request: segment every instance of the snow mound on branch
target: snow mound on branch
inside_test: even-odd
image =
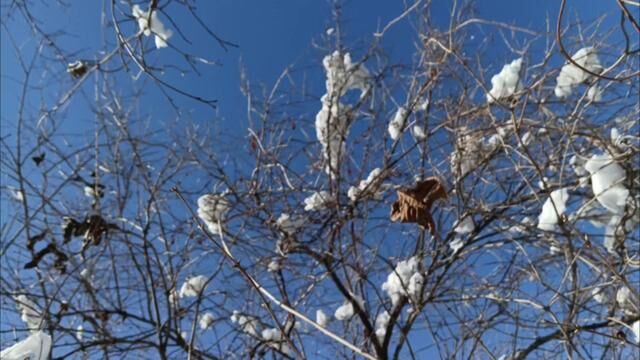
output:
[[[412,290],[410,287],[410,281],[415,274],[419,273],[419,261],[418,257],[413,257],[409,259],[398,263],[395,268],[388,276],[386,281],[382,285],[382,290],[386,292],[391,299],[394,307],[402,297],[416,295],[417,291],[422,289],[416,289],[415,284]],[[416,277],[414,283],[418,282]]]
[[[554,90],[555,96],[562,98],[570,96],[575,86],[591,79],[592,75],[586,72],[580,68],[569,62],[561,68],[561,70],[556,80],[557,84]],[[598,73],[603,70],[594,47],[586,47],[579,50],[572,56],[572,60],[576,62],[577,64],[593,73]]]
[[[27,338],[0,352],[0,358],[7,360],[22,360],[26,359],[33,360],[45,360],[49,358],[49,354],[51,347],[52,341],[50,336],[42,331],[38,331],[33,333]]]
[[[415,272],[409,280],[408,293],[411,299],[415,299],[416,300],[420,298],[422,290],[424,283],[424,279],[423,275],[419,272]]]
[[[622,219],[619,215],[613,215],[610,219],[605,228],[604,245],[607,251],[612,254],[617,253],[615,251],[617,239],[624,237],[624,229],[620,227],[620,223]]]
[[[624,212],[629,192],[622,182],[626,179],[626,174],[623,168],[608,154],[602,154],[600,155],[593,155],[586,163],[584,167],[591,175],[592,188],[597,201],[604,207],[614,214],[623,214]]]
[[[630,296],[630,290],[628,287],[624,286],[619,289],[618,290],[616,294],[616,300],[619,306],[623,308],[624,308],[629,300]]]
[[[520,73],[522,65],[523,59],[519,58],[508,64],[505,64],[500,72],[491,78],[492,87],[489,93],[486,97],[489,104],[493,103],[495,100],[499,100],[511,96],[516,92],[521,90],[523,87],[520,77]]]
[[[194,297],[199,295],[203,290],[205,286],[208,278],[202,275],[198,276],[189,278],[183,284],[180,290],[179,294],[180,298],[189,297]]]
[[[285,339],[282,333],[279,329],[275,328],[268,328],[261,331],[261,336],[271,347],[276,349],[286,354],[292,355],[292,349],[285,343]]]
[[[329,319],[323,310],[319,309],[317,310],[316,311],[316,323],[322,327],[326,327],[328,325]]]
[[[595,287],[591,292],[592,295],[594,300],[599,303],[604,304],[608,302],[609,300],[607,295],[605,291],[599,287]]]
[[[259,336],[257,331],[259,324],[258,320],[252,316],[248,316],[242,315],[238,310],[234,310],[231,317],[231,321],[238,324],[242,330],[244,332],[250,335],[257,337]]]
[[[364,64],[354,64],[349,53],[342,54],[337,50],[323,58],[323,64],[326,74],[326,84],[327,94],[337,97],[344,95],[348,91],[354,89],[360,89],[362,92],[362,96],[367,92],[369,85],[370,74]]]
[[[200,317],[199,321],[199,325],[200,329],[205,330],[211,327],[213,324],[215,320],[213,315],[209,312],[206,313]]]
[[[226,200],[224,192],[221,194],[206,194],[200,197],[197,202],[198,204],[198,209],[197,213],[199,218],[207,225],[207,229],[213,234],[219,234],[222,232],[221,225],[224,219],[224,217],[230,208],[230,204],[228,200]]]
[[[632,324],[632,329],[635,337],[636,343],[640,344],[640,320],[636,321]]]
[[[289,235],[293,234],[299,230],[305,223],[305,219],[301,217],[293,217],[286,213],[282,213],[277,220],[276,223],[279,229],[285,233]]]
[[[334,177],[337,173],[340,159],[345,152],[345,142],[348,134],[349,122],[349,107],[340,103],[340,97],[350,90],[359,88],[362,92],[361,97],[368,93],[370,75],[364,64],[353,64],[349,53],[342,54],[338,50],[330,55],[324,56],[323,63],[326,75],[326,93],[321,99],[322,107],[316,116],[315,124],[317,139],[322,144],[324,159],[329,161],[325,172]]]
[[[394,141],[399,139],[404,129],[404,126],[407,119],[408,113],[407,109],[403,107],[398,107],[398,108],[388,126],[388,131],[391,137]]]
[[[379,168],[375,168],[369,173],[368,177],[364,180],[360,181],[358,187],[351,186],[348,191],[348,196],[350,200],[355,202],[357,199],[365,196],[372,197],[378,200],[382,198],[383,191],[376,191],[380,186],[382,181],[382,177],[380,176],[383,171]]]
[[[415,125],[412,129],[413,134],[416,139],[419,140],[423,140],[427,138],[427,135],[423,127],[419,126],[420,125]]]
[[[355,313],[355,309],[352,302],[347,298],[342,305],[335,310],[334,315],[334,319],[341,321],[350,319]],[[352,295],[354,301],[362,307],[364,302],[363,299],[356,295]]]
[[[315,192],[304,200],[305,206],[305,211],[315,211],[322,210],[326,208],[328,204],[332,202],[332,198],[328,191],[321,191],[319,192]]]
[[[156,47],[157,49],[164,48],[168,46],[167,42],[173,34],[170,29],[165,28],[164,24],[160,21],[157,15],[157,11],[152,10],[149,24],[149,12],[141,9],[137,4],[132,7],[132,14],[137,21],[139,27],[139,31],[143,33],[147,37],[153,34]]]
[[[21,313],[21,320],[25,322],[30,331],[36,331],[43,327],[44,321],[42,314],[37,304],[31,301],[26,295],[22,294],[15,297],[16,304],[18,309]]]
[[[337,173],[339,161],[345,152],[345,143],[348,133],[349,125],[348,112],[350,108],[325,94],[321,99],[322,103],[322,107],[316,116],[315,122],[316,134],[318,140],[322,145],[324,158],[329,161],[327,168],[327,172],[333,174]]]
[[[386,334],[386,329],[388,325],[390,320],[390,316],[388,312],[386,310],[382,312],[376,317],[375,326],[376,328],[375,332],[378,339],[381,343],[384,339]]]
[[[539,215],[538,228],[542,230],[549,231],[553,230],[558,222],[559,217],[563,214],[566,209],[566,203],[569,197],[567,188],[555,190],[550,194],[550,196],[543,205],[541,214]]]
[[[19,189],[11,187],[7,187],[7,188],[12,199],[18,202],[23,202],[24,200],[24,196],[23,192]]]
[[[449,243],[449,246],[451,250],[452,250],[454,254],[456,253],[463,247],[464,243],[462,239],[460,238],[456,238],[455,240]]]
[[[499,133],[483,139],[479,132],[474,134],[465,127],[461,127],[458,132],[455,151],[451,154],[450,163],[452,171],[460,176],[464,176],[469,172],[476,168],[496,150],[501,146],[501,138],[506,135],[506,130],[502,129],[497,130]]]
[[[342,321],[350,319],[353,316],[355,312],[353,305],[350,301],[346,300],[341,306],[337,308],[334,314],[334,316],[337,320]]]
[[[467,216],[459,222],[454,229],[454,232],[460,234],[464,234],[472,232],[475,228],[475,226],[473,220],[471,216]]]
[[[596,85],[593,85],[588,89],[586,99],[592,102],[598,102],[602,101],[602,95],[604,90],[600,87]]]
[[[271,260],[267,266],[267,271],[270,272],[275,272],[280,271],[283,267],[282,263],[282,259],[278,259],[274,260]]]

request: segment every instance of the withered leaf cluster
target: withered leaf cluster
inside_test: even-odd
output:
[[[67,244],[73,237],[83,237],[84,240],[81,252],[83,259],[86,249],[91,245],[95,246],[100,244],[103,238],[110,230],[119,229],[117,225],[109,223],[99,215],[92,215],[87,217],[82,221],[78,221],[70,217],[63,217],[63,235],[64,239],[63,244]],[[56,244],[55,240],[51,240],[47,246],[38,251],[34,251],[35,246],[39,241],[44,240],[49,233],[48,229],[41,233],[30,237],[27,242],[27,247],[33,254],[31,261],[24,266],[25,269],[37,268],[42,259],[48,254],[55,255],[54,268],[64,273],[66,272],[66,263],[69,258]]]
[[[68,243],[73,237],[84,237],[84,243],[82,249],[82,255],[84,256],[85,251],[88,246],[92,245],[96,246],[100,244],[103,236],[107,235],[109,231],[119,229],[117,225],[109,223],[101,216],[96,214],[97,215],[91,215],[80,222],[70,217],[64,217],[63,229],[64,243]]]
[[[55,268],[63,273],[66,273],[66,263],[68,260],[68,256],[58,248],[54,241],[52,241],[45,247],[37,252],[33,252],[35,246],[39,241],[44,240],[50,231],[46,230],[41,233],[28,238],[27,247],[33,254],[31,261],[24,265],[25,270],[37,267],[42,259],[48,254],[52,254],[55,256],[54,267]]]
[[[447,193],[441,181],[435,177],[430,177],[417,183],[415,187],[411,189],[406,189],[402,188],[397,190],[398,200],[392,204],[390,219],[394,222],[398,221],[404,223],[416,223],[422,227],[429,230],[433,236],[435,233],[435,225],[431,213],[431,208],[434,202],[439,199],[447,199]]]
[[[85,75],[87,71],[87,66],[84,61],[78,60],[67,65],[67,72],[74,78],[79,78]]]
[[[54,268],[58,270],[62,273],[66,273],[66,262],[68,261],[68,257],[65,253],[58,249],[57,245],[53,241],[44,248],[39,251],[34,253],[32,260],[23,267],[26,269],[36,268],[40,262],[46,255],[52,253],[55,257]]]

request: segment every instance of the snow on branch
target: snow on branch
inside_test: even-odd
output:
[[[156,10],[151,10],[151,16],[148,11],[143,11],[140,6],[136,4],[132,8],[132,14],[137,21],[139,27],[139,31],[143,33],[146,37],[153,35],[156,48],[160,49],[168,46],[167,42],[173,34],[171,30],[166,28],[163,23],[159,20]]]
[[[492,87],[489,93],[486,97],[489,104],[493,103],[494,101],[510,97],[515,93],[523,89],[523,87],[520,75],[523,59],[519,58],[504,66],[500,72],[492,77],[491,81]]]

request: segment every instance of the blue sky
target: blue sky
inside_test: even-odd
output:
[[[239,90],[240,64],[244,65],[253,84],[263,83],[268,87],[272,85],[285,67],[294,64],[300,66],[316,66],[309,75],[322,80],[321,60],[325,53],[313,47],[312,43],[327,47],[332,45],[325,35],[325,29],[334,26],[331,16],[331,2],[320,0],[284,0],[262,1],[224,0],[198,2],[198,13],[220,37],[238,44],[239,48],[231,48],[226,53],[210,37],[206,37],[202,30],[179,6],[170,5],[164,9],[193,44],[188,44],[177,35],[172,38],[171,44],[206,58],[219,61],[222,65],[205,68],[202,75],[189,74],[181,76],[168,70],[166,76],[175,79],[179,87],[186,88],[205,97],[218,99],[219,109],[215,116],[224,128],[244,124],[245,100]],[[102,49],[103,38],[113,45],[114,36],[111,28],[102,28],[100,12],[103,1],[79,1],[64,9],[54,5],[47,6],[34,1],[33,14],[42,19],[42,27],[50,31],[64,29],[68,34],[59,39],[62,48],[69,52],[77,52],[78,58],[91,59],[100,57],[96,52]],[[387,1],[383,0],[359,1],[350,0],[344,3],[342,18],[344,22],[345,45],[355,53],[362,52],[373,38],[374,32],[402,12],[405,6],[404,1]],[[533,1],[481,0],[476,4],[478,16],[540,30],[544,29],[546,17],[554,22],[559,2],[550,0]],[[2,109],[3,131],[8,131],[14,121],[19,88],[12,79],[19,73],[13,50],[3,30],[2,39]],[[383,44],[394,60],[406,60],[413,46],[410,25],[403,21],[386,34]],[[567,19],[571,20],[577,13],[584,21],[600,15],[613,12],[616,8],[613,1],[569,1]],[[23,49],[31,49],[34,45],[26,24],[15,21],[12,25],[12,34]],[[446,27],[451,2],[439,1],[434,4],[433,18],[436,24]],[[180,57],[172,50],[166,49],[149,55],[153,64],[180,63]],[[163,107],[161,99],[151,97],[149,102],[155,109]],[[66,122],[73,128],[85,126],[79,118]],[[65,61],[60,61],[56,70],[64,73]],[[135,31],[134,24],[131,20],[124,30]],[[118,3],[119,10],[129,12],[128,6]],[[208,122],[210,114],[203,113],[202,118]],[[322,82],[318,81],[317,90],[322,91]],[[69,80],[62,88],[71,86]]]
[[[177,34],[169,41],[172,45],[205,58],[220,61],[220,66],[201,67],[202,75],[188,73],[183,76],[179,72],[168,68],[163,76],[177,86],[204,97],[218,99],[218,108],[214,111],[191,100],[175,95],[180,105],[188,111],[178,114],[168,105],[156,87],[143,79],[133,80],[129,75],[120,75],[119,91],[129,92],[135,89],[144,89],[144,95],[136,111],[159,123],[177,119],[187,126],[193,122],[242,137],[247,133],[246,100],[240,91],[240,63],[244,66],[251,84],[257,87],[263,82],[269,90],[286,66],[292,65],[304,72],[309,81],[310,93],[320,97],[324,90],[324,77],[321,59],[335,47],[334,39],[325,35],[326,28],[335,26],[331,17],[331,2],[326,0],[222,0],[198,2],[198,12],[217,35],[240,46],[225,51],[196,24],[179,6],[170,5],[164,9],[187,37],[191,45]],[[103,28],[101,9],[108,1],[74,1],[66,8],[34,2],[32,9],[34,16],[41,19],[41,26],[51,32],[62,28],[68,33],[60,38],[58,44],[68,53],[75,53],[75,57],[55,62],[52,68],[37,74],[45,74],[32,82],[47,86],[43,98],[31,97],[27,111],[36,119],[38,106],[43,101],[49,108],[74,82],[65,74],[66,60],[100,58],[99,51],[112,48],[114,41],[113,28]],[[357,60],[374,38],[373,33],[404,11],[406,5],[404,1],[382,0],[345,1],[342,11],[344,46],[350,49]],[[505,0],[481,0],[476,4],[477,16],[544,31],[547,18],[554,27],[559,2],[552,0],[527,1]],[[22,78],[11,42],[3,28],[1,61],[2,79],[0,116],[2,136],[15,135],[15,121]],[[91,142],[94,116],[84,103],[84,98],[93,98],[92,82],[83,84],[78,101],[73,101],[61,112],[66,114],[61,134],[81,134],[77,140],[82,143]],[[403,21],[385,35],[383,45],[394,62],[409,63],[415,39],[410,23]],[[613,1],[575,1],[568,1],[567,22],[574,19],[577,14],[586,22],[606,13],[613,14],[618,9]],[[28,25],[19,20],[7,22],[16,43],[27,54],[32,53],[34,45]],[[159,66],[181,62],[180,56],[170,48],[149,53],[148,61]],[[433,10],[434,24],[445,28],[449,21],[449,11],[452,1],[437,1]],[[517,57],[504,48],[496,48],[491,66],[497,70],[505,62]],[[310,106],[297,109],[311,120],[318,109],[318,102],[310,102]],[[497,32],[479,32],[475,37],[479,47],[485,36],[500,36]],[[137,25],[130,21],[122,25],[126,33],[133,34]],[[119,10],[129,14],[130,6],[118,2]],[[564,60],[556,55],[553,61],[559,65]],[[611,15],[608,21],[615,22],[617,18]],[[3,174],[3,186],[8,181]],[[168,27],[175,28],[172,24],[165,22]],[[3,214],[7,210],[3,203]],[[152,40],[144,39],[150,45]]]

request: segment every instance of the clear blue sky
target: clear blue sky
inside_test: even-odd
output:
[[[217,99],[219,105],[216,111],[176,95],[180,106],[194,111],[177,115],[171,108],[154,85],[144,87],[144,76],[135,81],[125,75],[119,84],[126,91],[135,88],[145,88],[139,111],[160,123],[180,117],[187,124],[193,120],[242,137],[247,134],[246,101],[240,91],[240,62],[245,66],[249,80],[255,86],[262,82],[269,90],[285,67],[293,64],[307,71],[312,93],[321,96],[324,90],[324,77],[320,59],[328,52],[314,48],[313,43],[330,49],[332,45],[324,31],[334,25],[331,15],[331,2],[327,0],[207,0],[197,2],[199,15],[221,37],[240,46],[226,52],[198,26],[180,6],[170,5],[165,10],[189,40],[189,44],[177,34],[173,25],[165,21],[166,26],[175,30],[170,44],[198,56],[219,61],[223,65],[204,68],[201,76],[191,73],[183,76],[177,71],[168,68],[164,76],[177,86],[203,97]],[[98,50],[111,49],[115,41],[113,29],[102,27],[101,11],[110,1],[83,0],[70,2],[69,8],[61,8],[52,1],[47,6],[35,0],[32,7],[33,15],[41,20],[40,26],[49,31],[64,29],[68,35],[61,36],[58,43],[65,51],[77,55],[67,60],[99,58]],[[405,2],[393,0],[346,0],[343,9],[345,44],[357,60],[372,39],[375,32],[405,10]],[[545,28],[547,19],[554,25],[559,4],[556,0],[479,0],[476,5],[478,17],[541,30]],[[2,75],[0,120],[2,136],[15,136],[15,121],[23,78],[15,52],[3,28],[1,39],[2,52],[0,58]],[[78,138],[81,143],[92,142],[93,115],[84,104],[84,97],[91,99],[94,95],[91,81],[83,85],[78,101],[73,101],[64,110],[67,115],[61,133],[79,133],[87,136]],[[49,107],[74,83],[65,73],[67,61],[61,60],[32,83],[48,86],[43,99],[38,97],[30,99],[28,111],[35,119],[41,100]],[[385,35],[383,43],[394,61],[409,63],[415,39],[409,24],[404,21]],[[608,21],[617,22],[616,3],[610,0],[568,0],[567,21],[574,20],[576,15],[587,21],[604,14],[611,14]],[[19,20],[9,21],[11,34],[24,54],[31,54],[35,45],[27,24]],[[149,54],[148,62],[158,65],[175,63],[182,64],[180,56],[171,49],[163,49]],[[451,1],[434,1],[434,20],[437,25],[446,27]],[[496,68],[513,59],[505,49],[496,49],[496,60],[491,63]],[[302,110],[312,119],[318,110],[318,102]],[[122,27],[130,35],[136,31],[136,25],[131,21]],[[129,14],[131,8],[118,2],[119,9]],[[500,35],[478,33],[477,42],[484,37]],[[4,203],[1,208],[4,220],[7,207]],[[553,60],[559,64],[563,61],[559,55]],[[3,174],[1,184],[6,185],[8,180]],[[308,131],[314,131],[310,122]]]
[[[238,44],[239,48],[225,52],[184,12],[177,11],[181,6],[171,5],[165,9],[192,43],[188,44],[176,34],[171,40],[172,44],[206,58],[220,61],[222,66],[205,68],[202,77],[191,74],[182,77],[175,71],[167,70],[166,77],[176,80],[177,85],[208,98],[218,98],[220,126],[227,128],[245,125],[245,101],[239,90],[239,77],[240,59],[245,66],[253,85],[263,82],[270,88],[287,65],[317,66],[308,73],[319,80],[315,88],[320,96],[323,84],[320,60],[325,54],[312,46],[312,42],[325,46],[331,45],[326,41],[325,30],[333,25],[330,12],[331,2],[327,0],[275,0],[271,1],[221,0],[197,2],[200,15],[220,37]],[[69,35],[60,37],[58,44],[68,52],[77,52],[78,58],[92,59],[100,57],[95,52],[102,49],[103,39],[114,42],[113,29],[101,27],[101,9],[104,1],[77,1],[67,8],[61,8],[53,2],[47,6],[35,1],[31,11],[42,20],[42,28],[52,30],[64,29]],[[347,47],[362,51],[371,40],[375,31],[402,12],[405,6],[404,1],[373,0],[345,1],[343,12]],[[529,1],[495,0],[479,0],[476,5],[478,16],[542,30],[547,17],[554,22],[559,2],[551,0]],[[2,133],[8,133],[14,124],[19,88],[13,79],[21,77],[13,50],[3,28],[2,37]],[[413,45],[409,25],[404,22],[385,35],[384,43],[395,60],[407,60]],[[569,1],[567,16],[572,20],[577,13],[584,21],[616,10],[614,1],[593,1]],[[17,43],[25,49],[31,49],[34,45],[27,27],[23,22],[13,22],[11,29]],[[149,56],[154,64],[180,63],[180,59],[173,50],[164,49]],[[434,7],[435,24],[447,25],[450,1],[436,1]],[[151,109],[165,110],[160,96],[152,96],[144,105],[152,116],[174,116],[171,112],[161,111],[154,113]],[[89,119],[75,113],[65,124],[72,129],[84,128]],[[182,106],[196,108],[195,119],[212,120],[211,112],[201,112],[200,106],[183,101]],[[57,67],[50,70],[64,73],[65,61],[60,61]],[[60,88],[54,87],[60,91],[71,86],[71,80],[62,78],[64,82]],[[136,26],[131,21],[124,29],[133,32]],[[130,12],[129,7],[118,2],[119,8],[124,12]],[[48,102],[52,104],[57,93],[52,93]],[[159,95],[154,90],[148,90],[149,95]],[[135,87],[143,83],[138,80]]]

